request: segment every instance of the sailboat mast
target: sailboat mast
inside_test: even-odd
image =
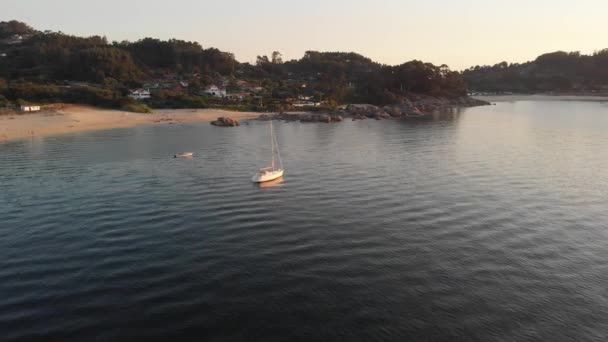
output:
[[[274,136],[274,141],[275,145],[276,153],[279,163],[279,169],[283,169],[283,165],[282,160],[280,153],[278,142],[276,136]]]
[[[273,172],[275,170],[274,151],[274,142],[273,131],[272,120],[270,120],[270,129],[271,147],[272,160],[271,164]]]

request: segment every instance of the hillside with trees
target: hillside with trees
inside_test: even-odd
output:
[[[608,48],[589,55],[585,55],[578,52],[566,52],[560,51],[541,55],[533,61],[521,64],[511,64],[503,62],[490,66],[475,66],[464,71],[463,76],[471,91],[500,93],[505,92],[528,93],[553,92],[570,92],[585,93],[608,92]]]
[[[255,64],[238,62],[232,53],[221,51],[215,48],[205,48],[199,43],[175,39],[165,40],[146,38],[135,41],[110,42],[103,36],[79,37],[59,32],[37,31],[21,21],[0,22],[0,84],[5,84],[0,89],[4,103],[37,102],[76,102],[113,107],[123,107],[135,101],[128,96],[131,90],[139,88],[149,89],[152,97],[143,101],[154,107],[215,106],[230,106],[255,110],[292,106],[298,98],[329,107],[347,103],[367,103],[380,105],[396,103],[414,94],[453,98],[466,95],[465,82],[460,73],[451,70],[445,65],[437,66],[419,61],[411,61],[395,66],[383,65],[356,53],[307,51],[301,59],[285,61],[279,51],[274,51],[270,56],[258,56]],[[221,97],[209,95],[205,88],[212,85],[219,85],[227,90]]]

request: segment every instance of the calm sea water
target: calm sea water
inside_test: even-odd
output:
[[[251,174],[269,158],[268,123],[256,122],[233,129],[218,128],[205,124],[153,126],[68,135],[0,144],[0,340],[115,341],[123,340],[274,341],[522,341],[608,341],[608,104],[588,102],[514,102],[442,114],[433,122],[363,121],[328,124],[277,123],[275,127],[286,169],[284,181],[262,187],[250,183]],[[173,153],[195,151],[195,159],[172,159]]]

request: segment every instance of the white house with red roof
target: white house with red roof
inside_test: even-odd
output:
[[[224,87],[220,87],[216,85],[210,85],[204,88],[204,94],[217,97],[226,97],[226,90]]]

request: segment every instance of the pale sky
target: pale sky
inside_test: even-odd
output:
[[[386,64],[398,64],[414,59],[440,64],[444,63],[456,70],[479,64],[494,64],[501,61],[521,62],[533,59],[540,54],[558,50],[590,52],[608,47],[608,0],[424,0],[420,1],[404,0],[178,0],[165,1],[149,0],[0,0],[0,21],[13,19],[24,21],[40,30],[48,29],[76,35],[105,35],[110,40],[134,40],[145,37],[170,38],[198,41],[204,47],[214,47],[234,53],[239,61],[254,61],[256,56],[277,50],[284,54],[284,60],[302,57],[305,50],[332,51],[354,51]]]

